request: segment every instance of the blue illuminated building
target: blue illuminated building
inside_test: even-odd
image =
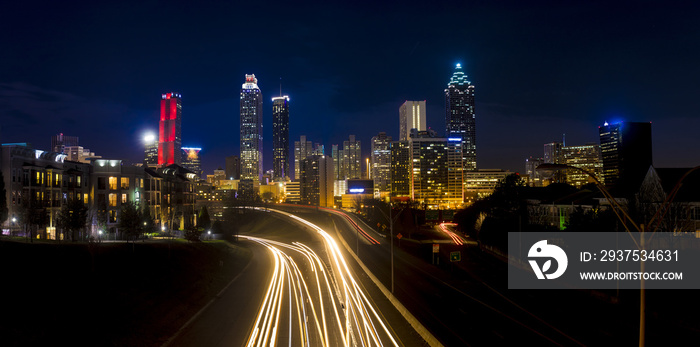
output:
[[[466,171],[476,171],[476,140],[475,121],[474,98],[474,85],[468,80],[462,69],[461,64],[457,64],[455,70],[445,91],[446,113],[446,133],[448,138],[462,138],[463,169]]]

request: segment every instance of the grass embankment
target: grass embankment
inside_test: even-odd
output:
[[[158,346],[173,334],[246,266],[251,257],[250,250],[220,242],[189,243],[178,241],[124,243],[104,243],[94,246],[83,244],[26,243],[0,240],[0,308],[0,339],[3,345],[140,346]]]

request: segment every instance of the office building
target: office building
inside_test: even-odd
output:
[[[531,156],[525,160],[525,172],[527,179],[527,185],[534,187],[541,187],[543,184],[542,173],[536,170],[540,165],[544,164],[544,158],[536,158]]]
[[[159,139],[158,152],[158,165],[165,166],[175,164],[180,165],[182,161],[181,145],[182,137],[181,133],[182,111],[181,95],[176,93],[167,93],[162,95],[160,109]]]
[[[57,134],[51,137],[51,151],[58,153],[64,153],[64,148],[66,147],[79,146],[79,138],[76,136],[67,136],[62,133]]]
[[[600,153],[600,147],[596,144],[587,144],[580,146],[567,146],[562,148],[562,155],[564,160],[564,164],[576,167],[584,170],[596,176],[601,183],[605,181],[602,174],[603,170],[603,165]],[[578,188],[586,184],[595,182],[590,176],[585,173],[578,170],[566,169],[566,182]]]
[[[385,132],[381,132],[372,138],[371,159],[370,167],[374,190],[374,198],[380,198],[382,194],[390,193],[391,179],[391,147],[392,137],[387,135]]]
[[[67,146],[62,150],[64,150],[63,154],[67,155],[66,160],[84,163],[90,163],[92,159],[98,159],[102,156],[96,156],[94,152],[92,152],[88,149],[86,149],[81,146]]]
[[[564,146],[562,142],[553,142],[544,144],[544,163],[557,164],[564,164],[563,155],[562,150]]]
[[[154,134],[147,134],[144,138],[144,144],[145,148],[144,153],[144,165],[151,167],[158,165],[158,153],[159,141]]]
[[[200,156],[201,148],[191,147],[182,147],[182,157],[184,158],[181,166],[195,174],[197,178],[201,178],[202,173]]]
[[[289,166],[290,168],[289,157],[289,96],[272,97],[273,107],[273,175],[272,174],[273,181],[284,181],[288,179],[290,175]]]
[[[225,159],[225,171],[226,179],[231,180],[236,180],[240,179],[240,157],[234,155],[232,156],[227,156]]]
[[[261,182],[263,171],[263,104],[262,94],[257,84],[257,80],[254,74],[246,75],[245,83],[242,86],[240,93],[240,155],[241,169],[240,178]]]
[[[543,154],[544,163],[551,164],[565,164],[563,154],[563,150],[564,144],[561,142],[553,142],[544,144],[544,156]],[[566,183],[566,174],[567,170],[556,170],[552,172],[547,174],[546,181],[548,183]]]
[[[466,200],[473,201],[478,199],[482,199],[492,194],[498,184],[503,181],[506,177],[513,173],[508,171],[499,169],[480,169],[480,170],[464,173],[465,194]]]
[[[327,156],[315,155],[311,155],[301,160],[300,177],[300,199],[302,204],[327,207],[334,207],[334,179],[332,158]]]
[[[411,199],[422,203],[431,208],[445,207],[450,208],[455,208],[463,203],[463,167],[462,142],[460,138],[451,139],[437,137],[434,131],[420,131],[409,139],[410,158],[410,187]]]
[[[612,124],[606,122],[603,126],[599,127],[600,147],[603,164],[603,177],[607,188],[617,188],[621,194],[627,195],[635,193],[638,189],[649,168],[652,164],[652,152],[651,123],[641,122],[623,122]]]
[[[338,144],[332,145],[332,150],[331,155],[333,159],[334,170],[335,180],[344,180],[344,171],[342,170],[343,162],[343,153],[342,146],[340,149]]]
[[[311,141],[307,141],[306,136],[302,135],[300,137],[300,141],[295,141],[294,148],[295,175],[294,178],[295,180],[299,180],[301,176],[300,177],[301,165],[301,161],[312,154],[313,150],[313,145]]]
[[[343,159],[341,170],[345,176],[340,179],[362,179],[362,170],[361,165],[362,161],[361,146],[361,141],[355,139],[355,135],[349,135],[349,139],[344,142],[343,146],[342,161]]]
[[[405,141],[409,138],[411,129],[416,129],[419,131],[423,131],[427,130],[426,121],[426,101],[410,101],[406,100],[399,108],[400,122],[400,132],[399,141]]]
[[[476,144],[474,86],[467,78],[462,69],[461,65],[457,64],[455,70],[445,91],[446,109],[446,131],[448,138],[460,138],[462,143],[463,167],[464,171],[472,171],[476,170]]]
[[[411,150],[409,141],[395,141],[391,143],[391,183],[390,188],[392,197],[411,197],[411,171],[412,167],[411,158]]]

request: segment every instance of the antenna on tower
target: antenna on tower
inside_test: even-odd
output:
[[[282,79],[280,76],[280,97],[282,97],[282,86],[281,81],[282,83]]]
[[[566,147],[566,135],[564,132],[563,137],[563,147]]]

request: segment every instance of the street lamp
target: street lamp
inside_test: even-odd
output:
[[[570,169],[577,170],[586,174],[594,180],[596,185],[610,203],[613,211],[620,220],[635,244],[641,250],[645,250],[645,240],[644,235],[645,231],[645,224],[641,224],[637,225],[631,217],[621,207],[595,175],[581,168],[571,165],[546,163],[537,167],[535,171],[548,171],[566,169]],[[700,165],[689,170],[682,176],[657,210],[651,219],[646,225],[647,226],[653,225],[654,221],[658,220],[656,227],[652,227],[652,233],[650,240],[654,235],[667,211],[681,186],[683,181],[693,172],[700,168]],[[640,283],[640,316],[639,339],[639,346],[645,346],[645,282],[642,276]],[[620,212],[625,217],[640,234],[640,241],[639,245],[631,235],[631,231],[627,226],[625,220],[620,216]],[[640,261],[640,267],[642,274],[645,270],[645,265],[644,261]]]
[[[210,229],[207,233],[208,235],[208,239],[211,239],[211,233]]]
[[[394,292],[394,271],[393,240],[394,239],[393,234],[393,228],[394,220],[397,219],[404,210],[402,209],[397,215],[392,217],[393,205],[389,202],[389,217],[379,208],[378,209],[384,217],[388,219],[390,224],[390,250],[391,256],[390,254],[391,262],[391,289],[392,295]],[[378,207],[376,205],[372,207]]]

